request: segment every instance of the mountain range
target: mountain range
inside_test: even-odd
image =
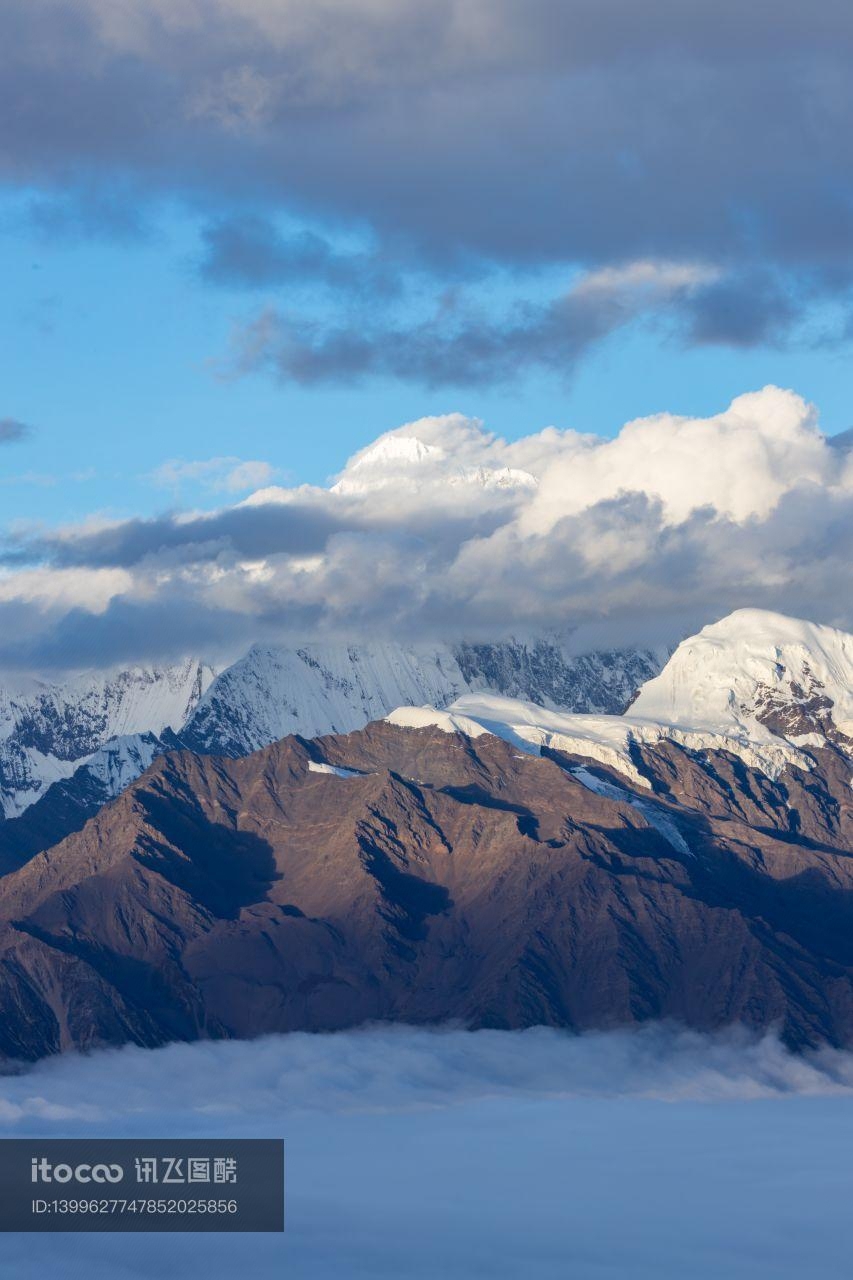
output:
[[[0,822],[0,854],[11,845],[32,852],[77,827],[144,770],[158,754],[182,744],[198,752],[236,756],[248,754],[293,732],[309,736],[355,729],[401,705],[428,703],[443,707],[465,692],[485,690],[523,697],[543,705],[590,711],[621,711],[644,680],[661,668],[666,652],[643,649],[572,655],[563,641],[541,640],[435,646],[383,643],[348,645],[254,646],[243,658],[221,671],[196,658],[172,666],[146,667],[79,676],[63,685],[36,682],[0,690],[0,807],[12,826]]]
[[[853,694],[853,636],[778,615],[743,609],[684,642],[620,715],[575,713],[470,685],[444,706],[400,706],[364,725],[314,736],[294,731],[245,755],[247,721],[234,718],[230,755],[191,749],[178,739],[87,821],[41,849],[5,846],[0,889],[0,1052],[12,1059],[31,1059],[73,1047],[340,1028],[374,1020],[512,1027],[543,1023],[580,1029],[667,1018],[707,1030],[737,1021],[758,1029],[777,1027],[792,1046],[853,1043]],[[409,668],[380,663],[376,652],[361,668],[399,683]],[[251,692],[253,656],[229,682]],[[197,704],[214,724],[216,680]],[[0,830],[22,829],[27,812]]]
[[[159,736],[167,729],[185,724],[214,678],[214,670],[195,658],[164,667],[149,666],[82,674],[62,684],[31,679],[0,684],[0,811],[5,818],[17,816],[39,799],[53,783],[68,778],[108,743],[143,735]]]

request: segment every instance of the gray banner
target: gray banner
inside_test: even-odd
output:
[[[284,1205],[283,1139],[39,1139],[0,1139],[0,1232],[197,1231],[282,1232]]]

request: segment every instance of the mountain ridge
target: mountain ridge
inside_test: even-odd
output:
[[[174,747],[173,734],[193,750],[234,755],[246,754],[293,732],[310,735],[354,729],[386,713],[401,702],[449,701],[470,688],[501,688],[549,703],[618,709],[641,683],[661,665],[664,654],[651,650],[605,651],[574,657],[557,639],[494,644],[402,645],[396,643],[349,645],[253,646],[244,657],[217,674],[197,658],[171,668],[145,668],[79,677],[64,687],[31,681],[26,691],[0,691],[0,762],[0,807],[16,825],[11,833],[0,820],[0,853],[15,837],[30,851],[35,830],[59,830],[50,810],[85,818],[137,775],[156,753]],[[123,768],[107,767],[121,757]],[[40,811],[23,822],[32,806]]]
[[[583,715],[540,707],[527,701],[484,693],[466,694],[444,707],[401,707],[388,714],[388,722],[405,727],[438,726],[447,732],[494,733],[526,750],[549,746],[600,761],[642,786],[650,785],[636,766],[636,746],[668,739],[694,751],[713,750],[733,753],[750,766],[775,778],[790,763],[809,770],[811,748],[835,745],[853,755],[853,634],[766,611],[743,609],[707,627],[680,644],[659,674],[641,686],[623,716]]]
[[[77,830],[0,877],[0,1054],[30,1059],[70,1048],[347,1027],[378,1020],[512,1027],[544,1023],[578,1030],[670,1018],[704,1031],[738,1022],[755,1029],[778,1027],[790,1045],[853,1044],[853,807],[847,739],[816,733],[776,769],[759,767],[723,741],[697,748],[673,732],[632,740],[629,761],[596,757],[581,733],[549,733],[541,723],[484,723],[422,706],[351,731],[311,738],[293,734],[238,759],[170,750]],[[770,663],[778,686],[802,709],[789,667]],[[832,711],[847,694],[844,674],[838,687],[822,684]],[[759,644],[760,662],[744,698],[766,677],[767,655]],[[524,703],[541,722],[573,718]],[[818,652],[810,654],[810,670],[825,675]],[[725,679],[737,684],[743,667],[735,665]]]
[[[160,735],[175,722],[183,725],[214,677],[213,669],[194,657],[176,664],[139,666],[78,675],[64,684],[30,680],[0,689],[0,810],[5,818],[17,816],[41,797],[50,784],[70,778],[80,766],[112,740],[142,734]]]

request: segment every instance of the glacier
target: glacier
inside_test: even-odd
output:
[[[525,750],[536,752],[548,748],[596,761],[646,788],[651,786],[635,760],[633,746],[668,740],[694,752],[726,751],[775,780],[789,764],[808,770],[814,764],[808,750],[832,745],[853,754],[853,636],[842,631],[767,611],[743,608],[681,643],[658,676],[644,683],[624,715],[584,715],[542,707],[530,701],[480,692],[467,694],[442,707],[399,707],[386,717],[393,724],[415,728],[429,727],[475,736],[488,731]]]

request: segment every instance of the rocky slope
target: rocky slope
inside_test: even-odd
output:
[[[72,775],[53,784],[35,801],[17,816],[0,821],[0,874],[16,869],[31,857],[77,831],[106,804],[143,773],[158,756],[181,745],[176,735],[167,727],[160,735],[149,733],[122,736],[111,740],[77,767]]]
[[[294,736],[239,761],[170,752],[78,832],[0,880],[0,1049],[9,1056],[31,1058],[75,1046],[344,1027],[375,1019],[513,1027],[542,1023],[582,1028],[670,1017],[704,1029],[739,1020],[755,1027],[779,1026],[791,1043],[853,1043],[853,832],[847,757],[834,745],[818,749],[809,772],[790,765],[775,781],[728,753],[695,754],[668,740],[638,747],[638,762],[651,786],[641,788],[599,764],[549,748],[537,756],[497,737],[378,723],[355,733],[308,742]]]
[[[373,1019],[510,1027],[547,1023],[581,1029],[669,1017],[702,1029],[740,1021],[754,1028],[779,1027],[790,1044],[853,1044],[853,756],[850,729],[853,639],[833,630],[747,610],[706,629],[678,649],[660,676],[646,684],[626,716],[572,715],[492,693],[465,694],[448,708],[403,707],[362,729],[310,739],[295,734],[240,759],[163,748],[159,740],[129,739],[88,762],[58,816],[41,802],[4,828],[17,838],[0,849],[0,1054],[31,1059],[69,1047],[350,1026]],[[156,755],[141,777],[86,821],[109,789]]]

